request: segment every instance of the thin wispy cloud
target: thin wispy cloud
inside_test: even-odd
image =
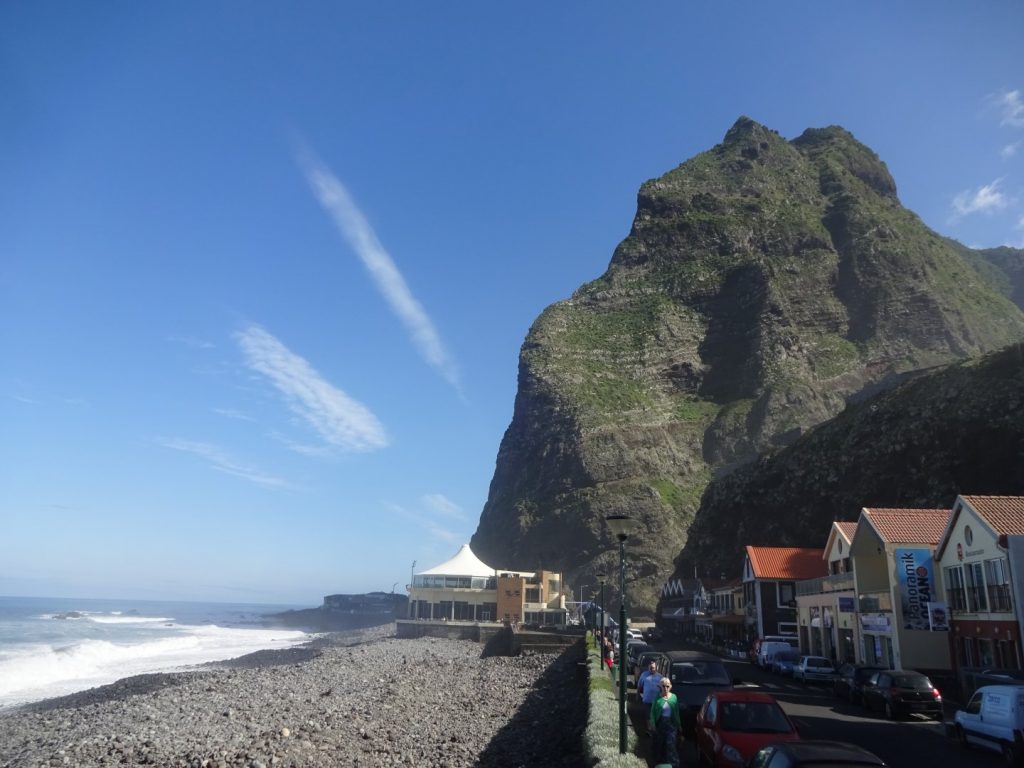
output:
[[[304,146],[297,153],[297,158],[316,199],[329,215],[342,235],[356,253],[389,306],[404,325],[421,357],[455,388],[459,389],[459,374],[456,364],[447,351],[433,322],[411,291],[391,256],[378,239],[375,232],[348,190],[334,174]]]
[[[414,514],[400,505],[386,501],[384,506],[387,510],[418,526],[434,539],[449,543],[457,543],[465,539],[464,535],[441,524],[433,519],[420,514]],[[441,495],[441,498],[457,510],[459,509]]]
[[[1014,127],[1024,127],[1024,100],[1020,90],[1007,90],[995,95],[993,99],[1000,109],[1002,114],[1001,124]]]
[[[24,396],[11,394],[10,397],[15,400],[22,403],[36,405],[37,401],[33,399]]]
[[[1015,156],[1019,152],[1020,148],[1024,141],[1018,141],[1003,147],[1000,151],[1000,156],[1004,159],[1009,159]]]
[[[332,447],[321,445],[311,445],[298,443],[286,436],[276,432],[271,432],[270,436],[285,446],[288,450],[310,458],[327,458],[333,455]]]
[[[430,509],[445,518],[460,520],[465,520],[466,516],[461,508],[442,494],[427,494],[421,497],[421,501]]]
[[[381,423],[368,408],[328,382],[303,358],[293,353],[276,338],[257,325],[234,334],[249,367],[267,378],[283,396],[289,408],[307,423],[330,445],[350,451],[369,451],[385,447],[388,443],[388,437]]]
[[[997,179],[990,184],[981,187],[974,191],[966,190],[956,195],[952,204],[956,217],[969,215],[975,213],[991,213],[1006,208],[1011,200],[998,189],[1001,179]]]
[[[243,421],[254,422],[255,420],[253,417],[245,413],[234,409],[214,407],[210,409],[213,412],[226,418]]]
[[[168,342],[179,344],[199,349],[211,349],[215,347],[213,343],[199,338],[183,336],[172,336],[165,337]]]
[[[270,487],[288,487],[288,482],[282,479],[262,472],[252,467],[241,464],[220,447],[207,443],[177,439],[161,439],[157,441],[162,447],[193,454],[207,461],[210,466],[219,471],[248,480],[257,484]]]

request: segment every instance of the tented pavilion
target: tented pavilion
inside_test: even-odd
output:
[[[498,621],[546,624],[564,624],[566,620],[565,600],[561,593],[561,575],[552,571],[520,572],[496,569],[482,562],[472,551],[469,544],[464,544],[453,557],[443,563],[415,574],[410,590],[409,617],[415,619],[491,622]]]

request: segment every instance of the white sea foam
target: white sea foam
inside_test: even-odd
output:
[[[167,617],[149,617],[135,616],[113,615],[88,615],[83,618],[96,623],[113,624],[136,624],[159,623],[172,623],[174,619]]]
[[[233,658],[261,649],[291,647],[309,638],[304,632],[262,629],[234,629],[208,625],[204,626],[176,626],[168,628],[165,636],[123,643],[99,639],[89,639],[62,646],[43,644],[8,647],[0,658],[0,707],[66,694],[109,683],[131,675],[179,669],[202,663]]]

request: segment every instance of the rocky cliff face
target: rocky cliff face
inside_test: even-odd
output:
[[[642,530],[628,543],[631,590],[639,614],[654,608],[657,588],[671,572],[708,482],[770,450],[794,443],[805,431],[843,411],[848,405],[926,370],[1024,339],[1024,316],[995,285],[1001,272],[981,275],[957,245],[938,236],[899,203],[894,182],[883,162],[842,128],[813,129],[793,141],[742,117],[719,145],[641,187],[632,232],[616,249],[606,274],[543,312],[530,330],[520,355],[519,385],[512,422],[501,443],[489,496],[471,545],[482,559],[511,567],[560,569],[577,585],[614,566],[618,557],[603,520],[607,514],[626,513],[641,521]]]
[[[1024,495],[1024,346],[1013,345],[1001,352],[941,369],[852,407],[778,454],[757,460],[710,485],[677,564],[677,574],[692,574],[695,563],[702,573],[737,573],[742,562],[742,544],[822,547],[832,520],[856,520],[863,506],[951,508],[957,494]]]

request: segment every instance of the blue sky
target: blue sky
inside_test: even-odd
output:
[[[519,347],[537,314],[605,270],[615,245],[629,232],[638,185],[717,143],[739,115],[748,115],[792,138],[808,127],[841,124],[878,152],[895,175],[902,201],[935,229],[973,246],[1024,245],[1024,6],[1018,2],[648,3],[639,8],[603,3],[276,3],[206,2],[0,3],[0,509],[0,594],[194,599],[315,604],[329,592],[405,588],[414,559],[419,570],[448,558],[475,529],[514,400]]]

